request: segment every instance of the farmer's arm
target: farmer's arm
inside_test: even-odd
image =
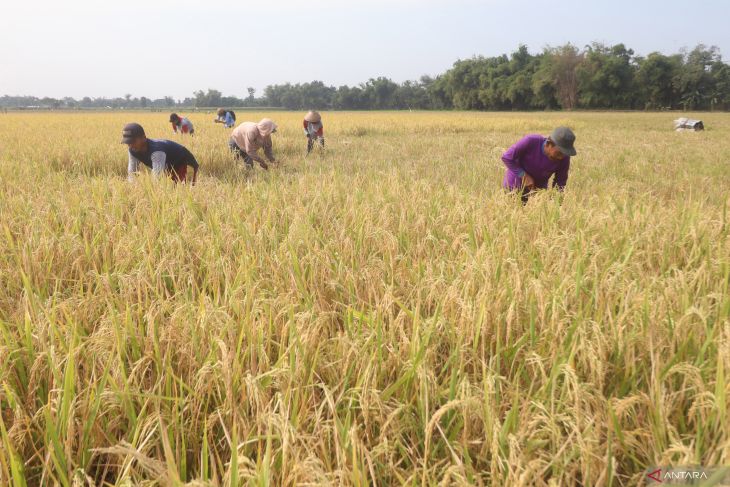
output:
[[[530,142],[530,138],[524,137],[512,146],[503,154],[501,159],[509,171],[518,177],[522,177],[525,173],[521,159]]]
[[[565,187],[567,183],[568,175],[569,171],[570,161],[568,160],[564,166],[556,172],[554,177],[552,186],[558,188],[561,192]]]
[[[154,176],[158,177],[162,174],[165,169],[166,165],[166,154],[161,151],[156,151],[151,154],[152,170]]]
[[[309,123],[307,122],[309,121],[304,120],[303,123],[303,128],[304,134],[308,137],[310,136],[308,128]]]
[[[138,171],[139,165],[139,160],[135,157],[130,152],[128,160],[128,180],[133,181],[135,176]]]
[[[244,150],[249,157],[254,161],[262,165],[266,164],[264,160],[260,157],[258,153],[258,149],[253,145],[249,143],[248,139],[245,139],[246,144],[244,146]]]
[[[258,155],[258,149],[250,151],[246,151],[246,153],[250,158],[251,160],[255,161],[263,168],[268,170],[268,166],[266,162]]]
[[[516,189],[522,187],[534,187],[534,181],[530,175],[524,169],[522,159],[528,148],[530,143],[530,138],[524,137],[508,149],[502,156],[502,160],[507,169],[507,173],[505,179],[509,188]]]
[[[175,133],[177,133],[177,127],[175,123],[170,124],[172,125],[173,131]]]
[[[196,183],[199,170],[199,163],[193,157],[192,161],[188,162],[188,166],[192,167],[194,172],[193,173],[192,182],[193,186]]]
[[[273,146],[272,141],[270,136],[265,138],[263,149],[264,149],[264,153],[267,158],[270,162],[275,162],[275,158],[273,154]]]

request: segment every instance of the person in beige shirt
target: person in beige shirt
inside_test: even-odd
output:
[[[277,126],[271,119],[265,118],[258,123],[252,122],[244,122],[237,126],[232,132],[229,142],[229,147],[236,160],[243,159],[248,168],[253,168],[253,161],[257,161],[262,168],[268,170],[268,165],[258,154],[258,150],[262,148],[266,157],[271,164],[276,162],[273,153],[273,147],[271,135],[277,131]]]

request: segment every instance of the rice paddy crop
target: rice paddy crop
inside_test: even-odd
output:
[[[239,121],[270,116],[279,124],[273,151],[283,162],[269,171],[245,171],[228,156],[226,128],[212,123],[213,114],[185,113],[196,125],[195,138],[172,136],[165,113],[0,113],[0,485],[630,485],[640,484],[651,465],[730,464],[729,384],[730,362],[730,246],[728,235],[730,116],[704,113],[705,133],[674,133],[671,114],[547,113],[324,113],[327,152],[306,157],[300,113],[238,113]],[[561,123],[573,126],[578,138],[567,189],[562,198],[550,190],[525,205],[501,191],[501,152],[525,133],[546,133]],[[126,182],[126,147],[119,143],[122,125],[138,120],[151,137],[181,140],[201,162],[200,183],[192,188],[145,176]]]

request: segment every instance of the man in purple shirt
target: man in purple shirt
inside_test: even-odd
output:
[[[522,202],[526,202],[530,193],[536,189],[547,189],[549,177],[554,176],[552,185],[562,191],[567,182],[570,163],[570,157],[577,155],[574,147],[575,137],[574,133],[567,127],[557,127],[548,138],[538,134],[525,136],[506,151],[502,156],[502,160],[507,169],[502,184],[504,188],[511,190],[522,190]]]

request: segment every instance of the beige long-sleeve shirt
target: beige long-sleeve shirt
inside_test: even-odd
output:
[[[236,127],[232,132],[231,137],[238,147],[244,151],[253,160],[257,162],[264,162],[262,158],[258,155],[258,150],[263,148],[265,155],[271,163],[275,160],[273,153],[273,146],[271,138],[271,134],[276,128],[276,124],[266,118],[259,123],[249,122],[245,122]]]

